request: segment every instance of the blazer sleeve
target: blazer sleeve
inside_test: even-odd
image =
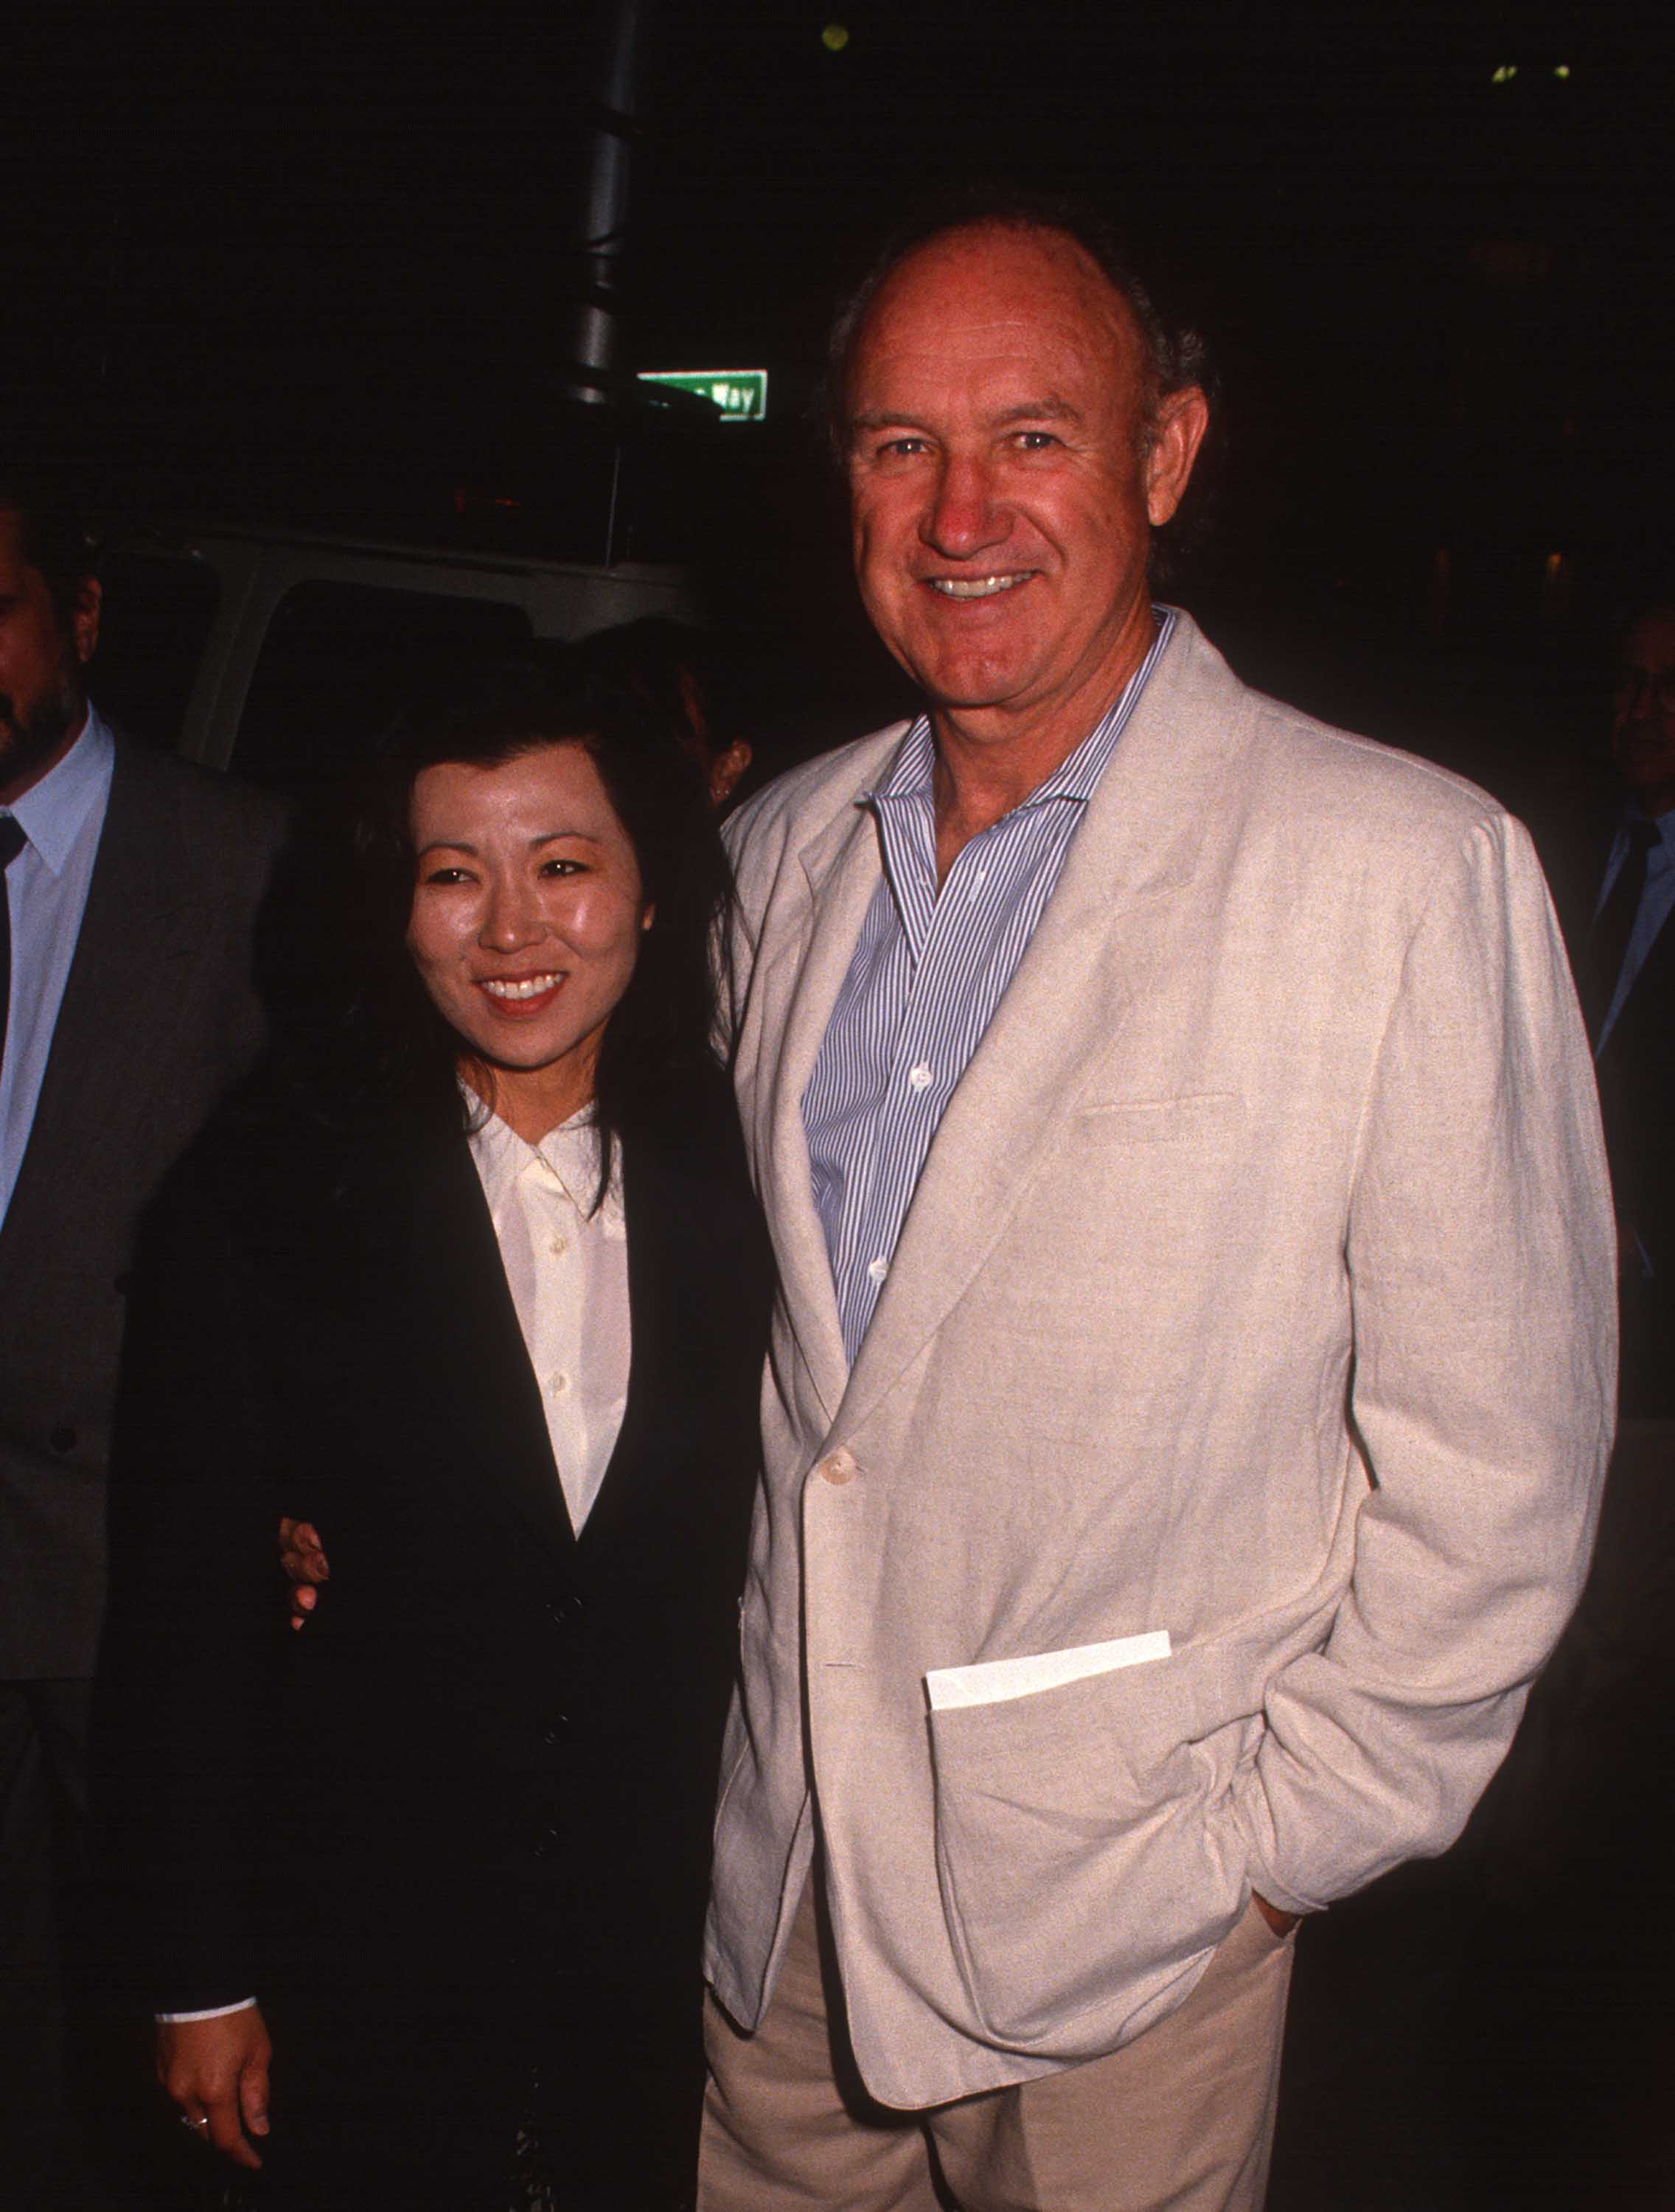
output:
[[[258,1366],[249,1265],[211,1182],[187,1163],[152,1210],[140,1243],[116,1418],[110,1491],[110,1594],[95,1683],[93,1815],[105,1887],[117,1909],[120,1952],[131,1968],[135,1996],[155,2011],[197,2010],[249,1997],[257,1983],[248,1891],[261,1819],[261,1746],[270,1729],[286,1612],[276,1552],[277,1412]]]
[[[1528,1690],[1575,1602],[1586,1572],[1612,1431],[1616,1344],[1614,1237],[1593,1072],[1562,945],[1534,852],[1520,824],[1497,817],[1478,823],[1437,872],[1412,936],[1364,1109],[1344,1245],[1354,1320],[1350,1428],[1370,1481],[1357,1518],[1352,1582],[1326,1646],[1287,1665],[1270,1683],[1264,1746],[1238,1806],[1257,1888],[1279,1905],[1308,1911],[1356,1889],[1407,1856],[1440,1853],[1454,1838],[1509,1743]]]

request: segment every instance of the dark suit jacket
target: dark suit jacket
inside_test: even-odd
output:
[[[1675,1413],[1675,915],[1660,929],[1595,1062],[1617,1216],[1630,1225],[1653,1264],[1649,1279],[1630,1265],[1625,1273],[1623,1304],[1622,1404],[1624,1413],[1661,1416]],[[1582,973],[1592,919],[1617,822],[1615,815],[1554,866],[1554,882],[1574,964]]]
[[[139,1211],[231,1085],[252,1063],[260,1036],[260,1016],[252,976],[252,928],[283,824],[280,810],[264,796],[118,737],[112,785],[87,903],[27,1152],[0,1236],[0,1680],[88,1677],[92,1672],[103,1588],[105,1485],[110,1414],[124,1321],[124,1285]]]
[[[571,1534],[534,1380],[478,1181],[462,1136],[329,1135],[288,1115],[253,1133],[242,1110],[214,1131],[159,1202],[137,1272],[112,1485],[112,1581],[94,1738],[111,1863],[124,1873],[152,2002],[172,2011],[294,1990],[354,2021],[357,2066],[385,2017],[455,1991],[465,2014],[568,2032],[567,2074],[604,2051],[650,2081],[641,2128],[654,2136],[658,2099],[684,2098],[687,2162],[695,2125],[701,1923],[719,1737],[735,1668],[770,1273],[727,1088],[719,1072],[663,1127],[623,1146],[634,1356],[624,1426],[580,1539]],[[315,1518],[333,1566],[317,1620],[288,1635],[275,1555],[279,1508]],[[481,2028],[434,2057],[452,2072]]]

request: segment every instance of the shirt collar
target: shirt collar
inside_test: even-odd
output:
[[[1089,799],[1116,744],[1173,632],[1177,617],[1173,608],[1159,604],[1152,608],[1157,632],[1144,658],[1102,719],[1059,767],[1014,810],[1015,813],[1062,799],[1084,805]],[[899,800],[932,802],[935,750],[929,716],[921,714],[907,732],[879,784],[863,794],[861,803],[879,805]]]
[[[533,1146],[492,1112],[468,1137],[492,1209],[504,1200],[515,1183],[532,1169],[544,1169],[556,1180],[579,1212],[585,1216],[592,1211],[599,1176],[599,1140],[590,1106],[547,1133]],[[614,1147],[612,1180],[599,1212],[609,1218],[621,1211],[620,1147]]]
[[[109,792],[115,750],[110,732],[95,709],[89,706],[80,733],[64,757],[9,807],[32,847],[56,878],[62,874],[89,821],[102,809]]]

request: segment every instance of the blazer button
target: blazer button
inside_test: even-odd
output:
[[[859,1470],[852,1455],[846,1449],[839,1448],[820,1462],[818,1471],[827,1482],[834,1486],[842,1486],[853,1480]]]
[[[54,1455],[61,1456],[68,1455],[76,1449],[78,1439],[76,1429],[70,1424],[60,1424],[51,1431],[48,1439],[50,1449]]]
[[[555,1747],[567,1737],[572,1724],[567,1713],[554,1714],[543,1732],[543,1741],[548,1747]]]
[[[553,1857],[562,1846],[563,1839],[561,1832],[556,1827],[548,1826],[537,1834],[533,1844],[533,1855],[538,1860],[544,1861]]]

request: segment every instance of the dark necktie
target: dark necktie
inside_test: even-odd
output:
[[[0,817],[0,1067],[3,1063],[10,989],[11,950],[9,906],[5,887],[5,873],[26,842],[23,830],[15,817]]]
[[[1611,1005],[1644,892],[1649,853],[1660,840],[1657,824],[1637,812],[1628,824],[1628,849],[1592,928],[1587,947],[1584,983],[1588,1034],[1597,1047],[1599,1031]]]

